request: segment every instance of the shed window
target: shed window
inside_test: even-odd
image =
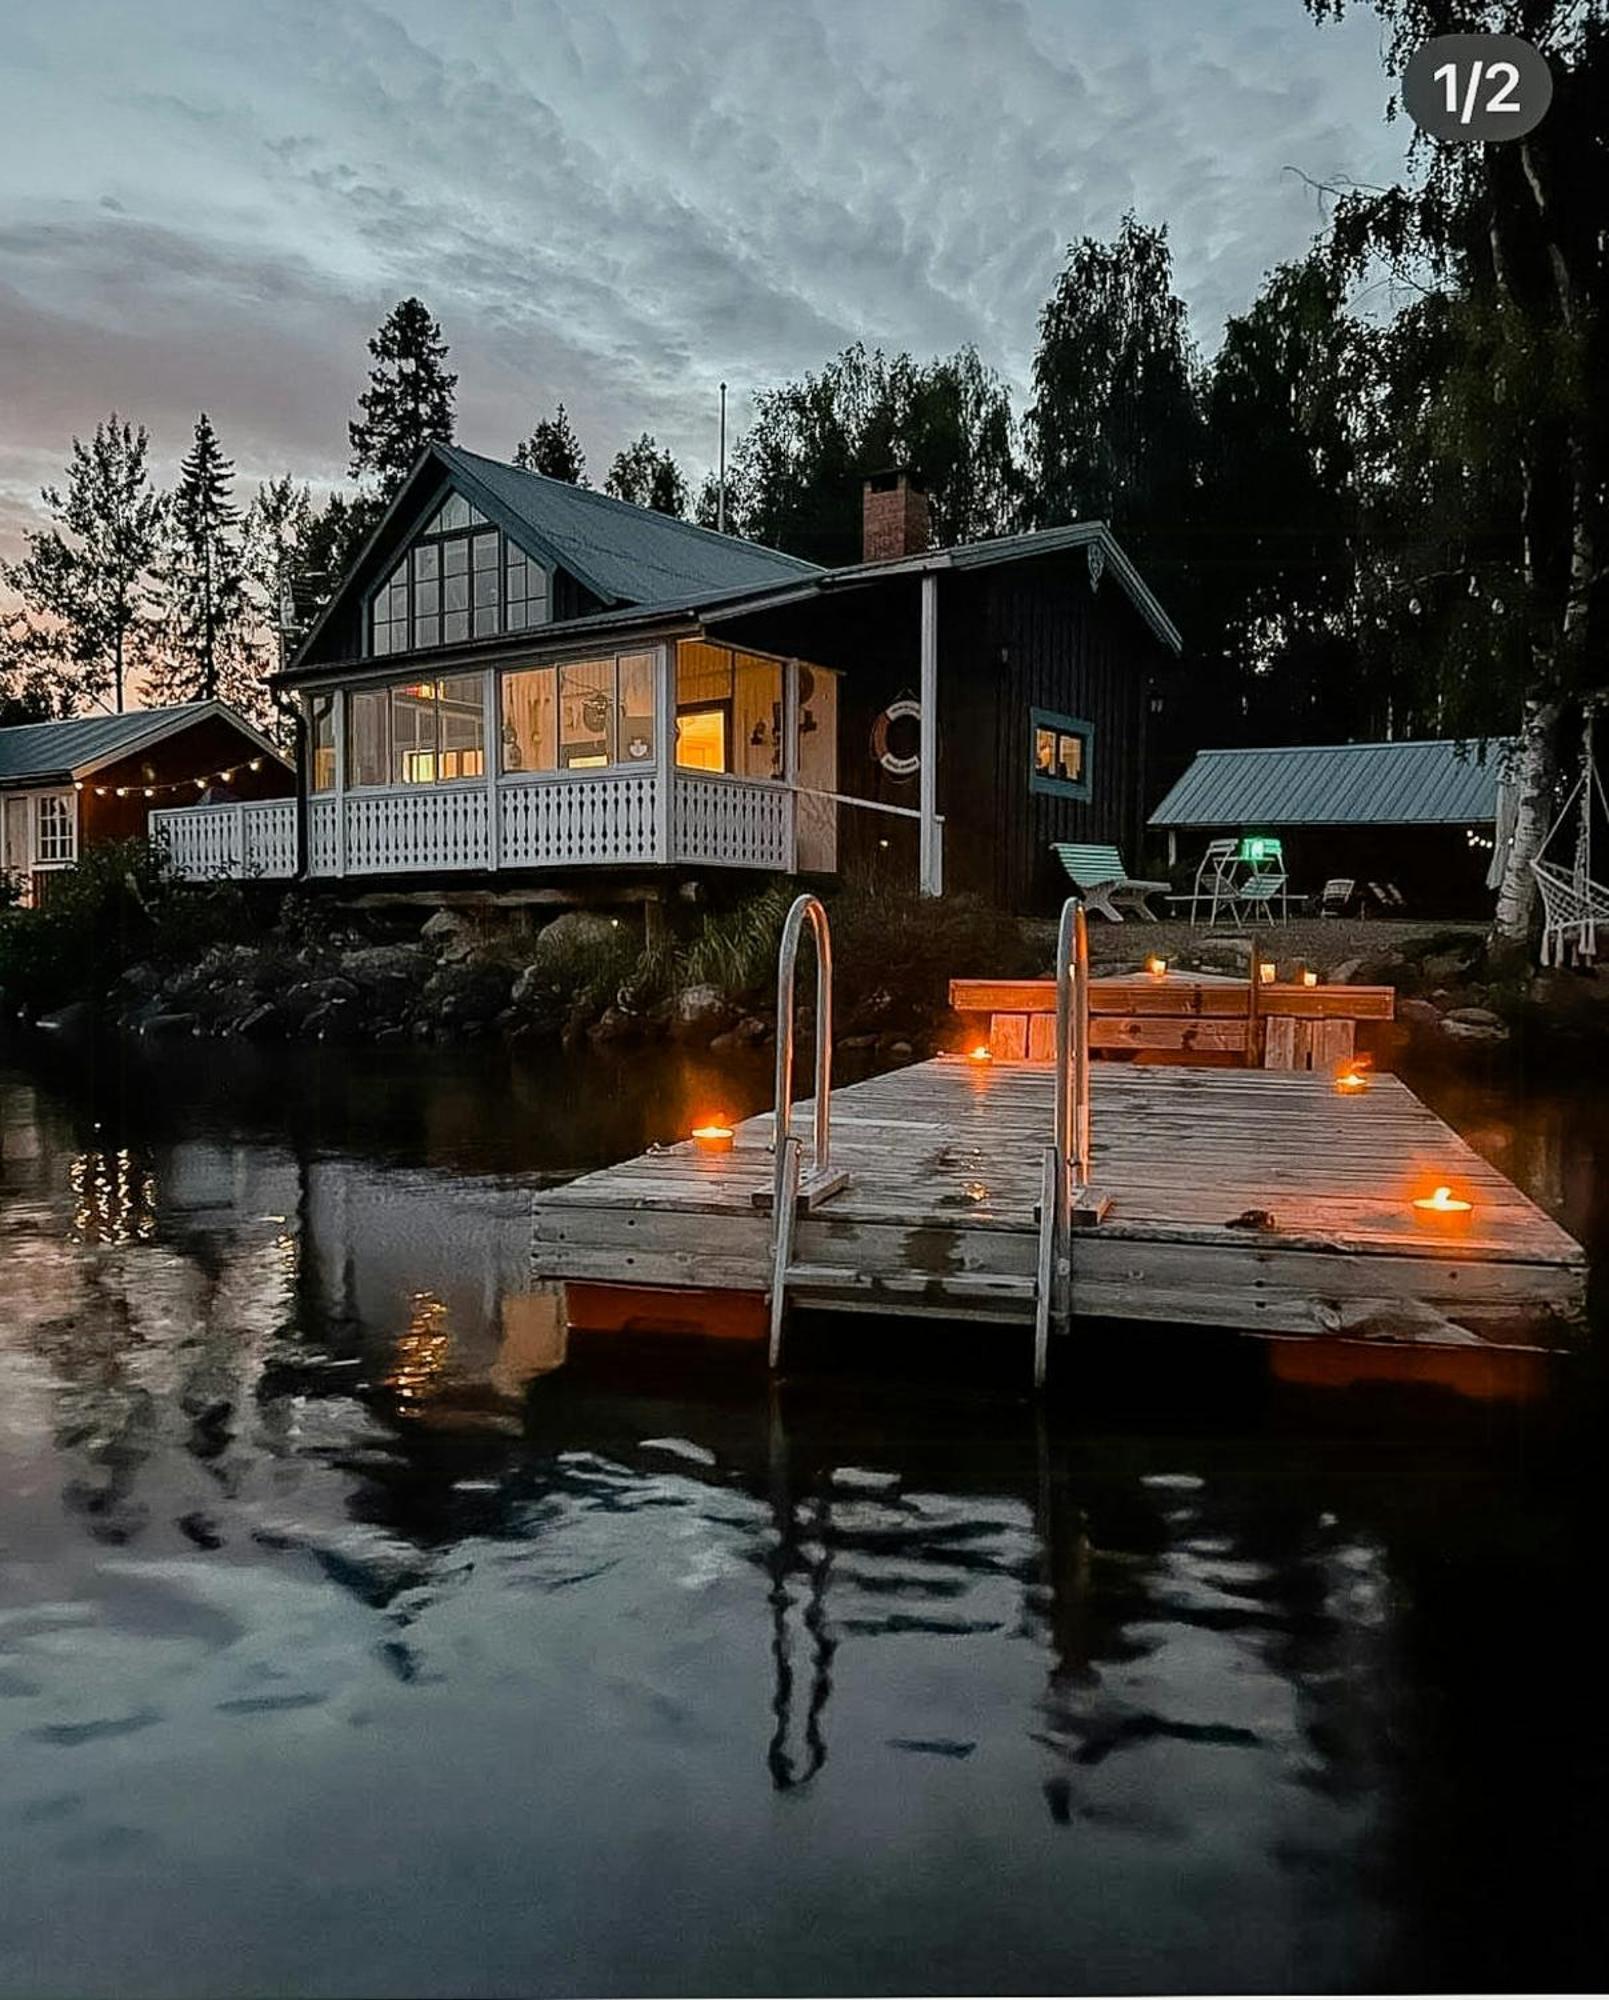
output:
[[[1031,711],[1032,763],[1030,773],[1030,790],[1046,795],[1082,799],[1090,797],[1091,727],[1086,721],[1037,709]]]
[[[36,801],[35,851],[38,862],[44,864],[73,862],[76,857],[76,819],[73,800],[65,794],[40,795]]]
[[[546,622],[549,615],[548,572],[460,495],[453,494],[438,508],[412,546],[370,599],[371,651],[379,655],[433,648],[525,629]]]

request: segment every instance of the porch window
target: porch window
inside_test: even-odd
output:
[[[519,670],[502,677],[502,768],[508,775],[651,764],[655,753],[653,653],[642,652]]]
[[[310,788],[315,794],[332,792],[335,786],[336,749],[333,693],[312,696],[309,706]]]
[[[430,784],[482,777],[485,769],[484,681],[479,674],[352,691],[348,696],[348,782],[351,787]]]
[[[1092,731],[1089,722],[1034,708],[1031,712],[1032,763],[1029,788],[1036,793],[1085,800],[1090,797],[1090,758]]]
[[[529,628],[548,621],[549,583],[547,571],[460,495],[450,495],[371,599],[371,649],[377,655],[437,647]]]
[[[782,712],[782,664],[778,659],[735,651],[696,639],[677,643],[677,763],[687,768],[726,771],[753,778],[774,779],[783,775]]]

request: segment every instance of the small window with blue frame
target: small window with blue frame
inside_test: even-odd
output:
[[[1091,789],[1091,725],[1079,719],[1039,709],[1031,710],[1032,763],[1030,785],[1033,792],[1052,796],[1088,800]]]

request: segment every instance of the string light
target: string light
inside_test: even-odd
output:
[[[92,787],[95,797],[104,798],[115,795],[119,799],[141,794],[149,800],[160,795],[191,791],[204,792],[211,784],[234,783],[245,771],[262,772],[268,760],[259,755],[241,764],[224,769],[200,773],[190,777],[141,785],[113,787],[97,783]],[[89,788],[83,780],[74,781],[74,790],[81,793]]]

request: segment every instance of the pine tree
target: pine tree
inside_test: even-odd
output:
[[[669,450],[661,450],[652,436],[646,432],[616,455],[604,485],[607,494],[676,518],[685,516],[688,494],[686,481]]]
[[[444,368],[448,350],[437,322],[417,297],[401,299],[368,343],[373,362],[367,387],[357,400],[361,415],[349,424],[352,476],[373,481],[383,502],[391,500],[423,450],[432,442],[451,443],[454,430],[454,395],[458,377]]]
[[[243,558],[239,511],[232,502],[233,464],[224,455],[207,414],[197,419],[192,449],[182,462],[180,483],[169,501],[165,541],[156,568],[155,602],[161,623],[163,653],[148,678],[153,701],[169,703],[222,699],[255,718],[265,713],[266,699]]]
[[[515,447],[514,462],[521,468],[572,484],[586,487],[585,462],[580,443],[561,401],[553,419],[539,421],[528,438]]]
[[[19,600],[0,636],[0,670],[17,700],[26,688],[31,706],[47,693],[51,711],[68,712],[91,703],[108,702],[122,710],[130,674],[146,654],[150,635],[144,600],[145,579],[162,529],[162,502],[149,484],[146,429],[132,427],[112,412],[87,445],[74,437],[65,492],[49,487],[41,494],[55,525],[28,535],[23,560],[0,568],[0,579]]]
[[[244,531],[244,567],[255,610],[271,637],[275,667],[282,670],[306,621],[309,608],[306,581],[308,539],[315,521],[310,492],[288,475],[260,484],[246,516]]]

